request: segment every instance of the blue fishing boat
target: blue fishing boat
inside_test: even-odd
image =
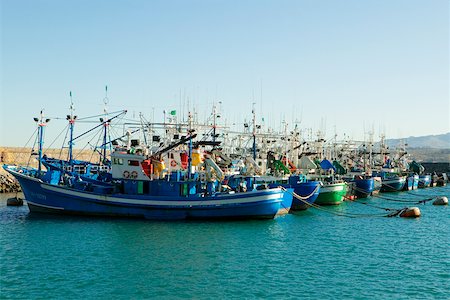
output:
[[[289,207],[292,211],[308,209],[315,201],[318,197],[321,185],[321,181],[307,181],[305,176],[292,175],[284,179],[271,176],[261,176],[257,175],[253,176],[233,175],[226,179],[226,184],[237,191],[244,181],[244,186],[252,186],[256,185],[258,190],[261,186],[266,186],[270,188],[282,187],[288,190],[282,203],[282,207]],[[293,193],[297,196],[293,198]]]
[[[290,187],[281,181],[273,177],[260,176],[256,175],[255,176],[237,175],[231,175],[224,180],[224,182],[231,190],[239,192],[240,191],[246,191],[249,189],[264,190],[270,188],[276,188],[281,187],[286,188],[286,192],[283,197],[280,210],[277,214],[285,214],[289,212],[292,207],[294,189]]]
[[[418,186],[418,188],[425,188],[430,187],[431,183],[431,175],[429,174],[422,174],[424,175],[419,175]]]
[[[414,181],[414,176],[413,174],[410,174],[406,175],[406,180],[402,190],[407,191],[409,191],[413,189]]]
[[[351,182],[353,182],[355,186],[354,187],[354,193],[357,198],[367,198],[373,192],[374,188],[374,178],[370,177],[365,178],[361,176],[356,176]]]
[[[380,191],[383,192],[396,192],[401,191],[404,187],[406,183],[406,176],[401,176],[396,173],[390,172],[380,171],[382,172],[378,172],[374,175],[382,177],[381,178],[382,184]]]
[[[292,200],[293,201],[291,209],[294,211],[306,210],[316,201],[319,195],[322,184],[320,181],[302,181],[304,182],[299,182],[293,185],[295,194],[298,196]]]
[[[415,174],[413,176],[413,183],[412,188],[413,190],[418,189],[419,179],[419,175]]]
[[[141,181],[137,180],[118,180],[113,184],[97,183],[78,181],[66,184],[59,182],[60,173],[56,171],[48,171],[42,176],[33,177],[38,172],[29,172],[13,166],[4,166],[5,169],[19,181],[31,212],[43,212],[48,213],[104,216],[137,217],[160,220],[189,219],[207,219],[262,218],[274,218],[280,209],[283,198],[285,193],[279,188],[263,190],[255,190],[239,193],[218,191],[218,184],[213,182],[202,183],[198,181],[168,180]]]
[[[218,179],[196,173],[191,173],[191,159],[186,172],[169,172],[161,170],[160,165],[149,166],[149,158],[142,153],[135,153],[119,148],[111,154],[111,180],[99,180],[93,177],[54,168],[44,170],[42,162],[43,158],[42,141],[44,127],[49,120],[44,120],[41,112],[41,120],[37,120],[39,145],[38,158],[38,169],[8,165],[2,167],[19,181],[31,212],[103,216],[136,217],[159,220],[192,219],[274,218],[280,210],[285,193],[281,188],[260,190],[254,189],[240,192],[224,189]],[[189,156],[191,157],[193,139],[189,139]],[[209,165],[205,165],[205,169],[210,172]],[[214,172],[220,172],[218,166]]]
[[[293,198],[292,203],[291,210],[294,211],[306,210],[315,202],[319,195],[322,184],[320,181],[308,181],[305,175],[292,175],[287,178],[287,183],[281,185],[282,187],[287,188],[292,188],[296,196]],[[274,187],[277,185],[274,183],[269,185],[269,187]]]

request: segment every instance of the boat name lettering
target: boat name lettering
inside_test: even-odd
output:
[[[32,192],[31,195],[33,198],[45,200],[46,198],[46,196],[42,194],[38,193],[36,193]]]

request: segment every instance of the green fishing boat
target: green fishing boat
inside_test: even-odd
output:
[[[315,204],[322,205],[338,205],[342,203],[345,195],[346,195],[347,191],[347,185],[345,182],[329,183],[324,182],[324,186],[320,188],[319,195],[315,202]]]

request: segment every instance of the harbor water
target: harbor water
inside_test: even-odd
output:
[[[0,299],[91,299],[95,298],[128,299],[154,298],[163,299],[372,299],[448,299],[450,288],[450,208],[446,206],[434,206],[429,202],[425,204],[407,204],[371,197],[364,201],[380,207],[399,208],[407,206],[418,206],[423,215],[416,219],[377,217],[362,217],[350,218],[335,215],[329,212],[378,214],[386,211],[347,201],[337,207],[327,207],[328,212],[313,209],[268,220],[248,221],[210,221],[160,222],[141,220],[57,216],[30,214],[26,205],[19,207],[6,207],[6,199],[14,195],[2,194],[0,202]],[[385,193],[383,197],[414,201],[435,196],[450,196],[450,186],[417,190],[406,193]]]

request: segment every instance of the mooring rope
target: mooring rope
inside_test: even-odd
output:
[[[372,197],[377,198],[383,199],[388,201],[402,203],[421,204],[423,204],[427,202],[431,201],[435,198],[426,198],[418,201],[416,200],[407,200],[403,198],[404,199],[396,199],[379,195],[378,194],[376,195],[372,194]],[[363,190],[356,187],[354,187],[355,190],[362,193],[369,194]],[[423,197],[421,196],[416,194],[412,194],[416,196]],[[346,197],[346,199],[352,201],[352,200]]]
[[[346,213],[338,212],[326,209],[316,204],[307,202],[300,196],[294,192],[290,192],[283,187],[280,186],[281,189],[291,194],[297,199],[309,206],[317,209],[334,215],[352,218],[377,217],[389,217],[396,216],[400,214],[402,210],[404,210],[407,208],[399,209],[401,210],[395,209],[389,209],[383,208],[384,210],[393,211],[394,211],[394,213],[384,214],[364,214]]]

